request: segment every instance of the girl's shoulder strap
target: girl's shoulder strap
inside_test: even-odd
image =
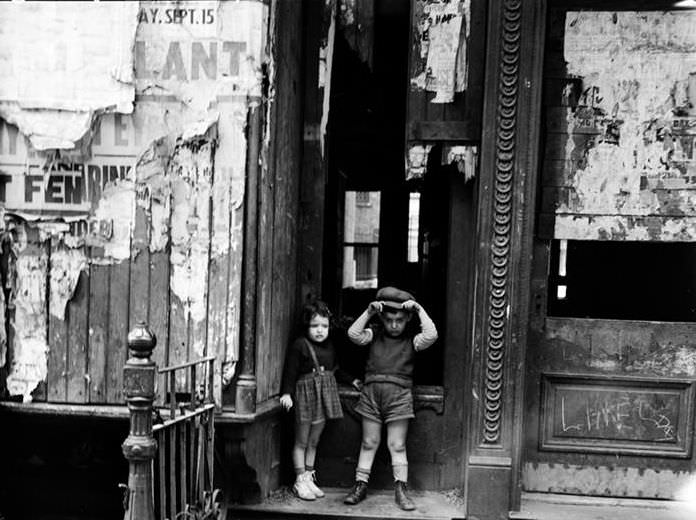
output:
[[[312,358],[315,370],[318,372],[320,371],[320,367],[314,347],[308,339],[303,337],[303,339],[307,347]]]

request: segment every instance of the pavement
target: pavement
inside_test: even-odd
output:
[[[275,493],[261,504],[253,505],[234,505],[228,510],[227,520],[236,520],[253,518],[268,520],[282,519],[343,520],[409,519],[414,520],[447,520],[464,519],[463,498],[457,491],[439,492],[411,491],[411,495],[418,508],[412,512],[403,512],[395,506],[392,491],[373,491],[364,502],[354,506],[343,505],[346,489],[325,489],[326,497],[310,502],[301,500],[293,496],[286,487]],[[693,503],[640,499],[622,499],[537,493],[523,493],[519,512],[511,512],[509,518],[513,520],[696,520],[696,496]]]
[[[696,520],[696,496],[692,502],[638,499],[622,499],[534,493],[523,493],[522,498],[520,512],[511,513],[510,518],[517,520]]]

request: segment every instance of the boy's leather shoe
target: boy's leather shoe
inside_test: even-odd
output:
[[[352,489],[344,499],[344,503],[349,505],[353,505],[357,504],[366,498],[367,492],[367,482],[357,480]]]
[[[395,501],[398,506],[403,510],[410,511],[415,509],[416,507],[414,503],[408,496],[406,492],[407,490],[407,486],[405,482],[396,480],[395,483]]]

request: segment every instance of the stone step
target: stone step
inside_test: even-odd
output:
[[[348,489],[325,488],[326,497],[312,501],[304,501],[292,495],[288,488],[282,488],[259,505],[229,505],[227,520],[234,520],[252,518],[268,520],[277,519],[294,519],[307,518],[313,520],[335,520],[339,519],[352,520],[402,519],[417,520],[454,520],[463,519],[463,504],[460,498],[453,493],[422,491],[411,491],[410,495],[416,504],[416,510],[408,512],[398,508],[394,502],[393,491],[379,490],[371,492],[362,503],[352,506],[342,504]]]

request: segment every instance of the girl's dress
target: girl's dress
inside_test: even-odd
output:
[[[329,419],[337,419],[343,416],[336,380],[337,376],[342,382],[350,383],[351,379],[349,375],[339,369],[336,364],[334,348],[328,339],[320,347],[304,337],[295,341],[288,351],[286,358],[282,388],[280,393],[294,393],[296,420],[301,423],[308,423],[317,424]]]

